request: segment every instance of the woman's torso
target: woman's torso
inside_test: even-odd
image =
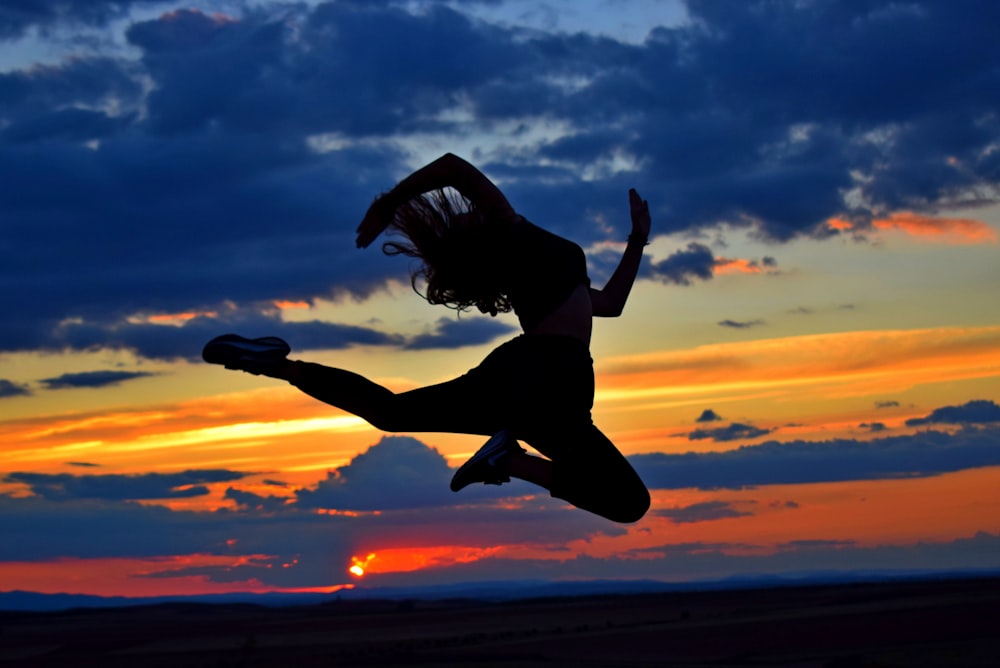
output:
[[[514,225],[510,246],[507,250],[512,263],[508,295],[526,335],[561,335],[570,336],[589,344],[591,335],[593,314],[585,255],[578,245],[534,225],[522,217]]]

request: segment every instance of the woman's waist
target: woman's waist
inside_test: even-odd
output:
[[[565,336],[577,339],[588,345],[591,337],[593,313],[589,293],[589,288],[585,285],[578,285],[561,304],[538,319],[528,327],[524,329],[526,336]]]

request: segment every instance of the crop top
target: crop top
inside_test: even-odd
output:
[[[506,288],[507,295],[523,329],[528,332],[566,301],[575,288],[581,285],[589,285],[586,257],[581,247],[575,243],[545,230],[520,217],[512,225],[507,250],[512,265]]]

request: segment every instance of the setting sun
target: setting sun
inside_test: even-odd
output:
[[[352,565],[348,568],[348,572],[352,575],[359,578],[364,576],[369,563],[375,558],[375,553],[370,554],[363,560],[356,557],[352,557]]]

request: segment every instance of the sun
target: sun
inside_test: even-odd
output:
[[[363,577],[370,562],[375,558],[376,554],[372,553],[362,560],[357,557],[351,557],[351,566],[349,566],[348,571],[350,574],[358,578]]]

